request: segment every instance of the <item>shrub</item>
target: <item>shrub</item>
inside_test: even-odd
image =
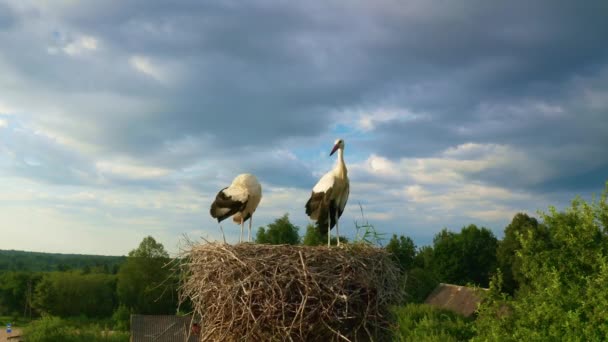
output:
[[[52,316],[45,316],[38,320],[33,322],[25,328],[23,333],[25,338],[28,342],[56,342],[60,341],[65,342],[124,342],[129,341],[129,333],[125,332],[116,332],[104,331],[99,325],[90,325],[83,327],[77,328],[70,326],[68,321]]]
[[[120,305],[113,314],[112,316],[112,320],[114,324],[114,329],[124,331],[129,330],[130,326],[130,313],[129,309],[125,306],[124,305]]]
[[[34,321],[24,329],[23,333],[28,342],[42,342],[61,341],[65,336],[67,332],[67,328],[62,320],[58,317],[48,315],[42,317],[40,320]]]
[[[443,342],[456,341],[465,341],[470,339],[474,335],[472,324],[470,320],[464,317],[449,311],[435,308],[425,304],[409,304],[403,307],[399,307],[394,310],[394,313],[397,324],[394,334],[394,341],[439,341]]]
[[[599,341],[608,339],[608,317],[605,312],[608,305],[608,292],[605,287],[608,282],[608,187],[599,200],[589,204],[578,198],[573,201],[571,207],[560,213],[552,207],[548,213],[542,214],[543,224],[547,227],[548,241],[540,241],[531,233],[520,235],[521,248],[517,254],[522,277],[525,281],[513,301],[495,295],[493,300],[482,306],[477,324],[478,341],[498,340],[505,341],[550,341],[554,340],[585,341]],[[501,314],[501,306],[508,306],[508,314]]]

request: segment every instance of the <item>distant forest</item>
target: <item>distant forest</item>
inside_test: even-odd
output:
[[[126,256],[110,256],[71,254],[45,253],[10,250],[0,250],[0,272],[5,271],[19,271],[42,272],[77,270],[88,270],[101,273],[109,273],[116,274],[120,265],[126,260]]]

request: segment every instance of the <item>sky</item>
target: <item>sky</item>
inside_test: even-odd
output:
[[[174,254],[181,250],[184,238],[218,240],[222,235],[208,211],[216,193],[240,173],[254,173],[263,185],[263,198],[253,218],[254,227],[264,226],[287,212],[302,234],[309,221],[303,208],[315,183],[337,161],[328,155],[337,137],[345,140],[345,158],[352,189],[339,232],[352,238],[356,222],[369,221],[380,233],[410,235],[419,246],[431,243],[433,236],[443,228],[455,231],[471,223],[491,229],[498,237],[517,211],[534,215],[552,205],[563,209],[576,194],[588,199],[600,194],[608,179],[608,4],[605,0],[576,1],[544,0],[536,1],[352,0],[270,1],[266,0],[168,1],[0,0],[0,248],[48,252],[125,255],[150,234]],[[229,242],[238,242],[239,227],[228,221],[223,226]]]

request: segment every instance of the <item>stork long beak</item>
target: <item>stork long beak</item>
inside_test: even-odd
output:
[[[334,145],[334,146],[330,154],[331,157],[338,149],[339,147],[339,144],[338,144]]]

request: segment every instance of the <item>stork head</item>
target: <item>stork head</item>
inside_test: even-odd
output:
[[[334,154],[338,149],[344,149],[344,140],[342,139],[337,139],[335,142],[334,146],[330,154],[330,156]]]

